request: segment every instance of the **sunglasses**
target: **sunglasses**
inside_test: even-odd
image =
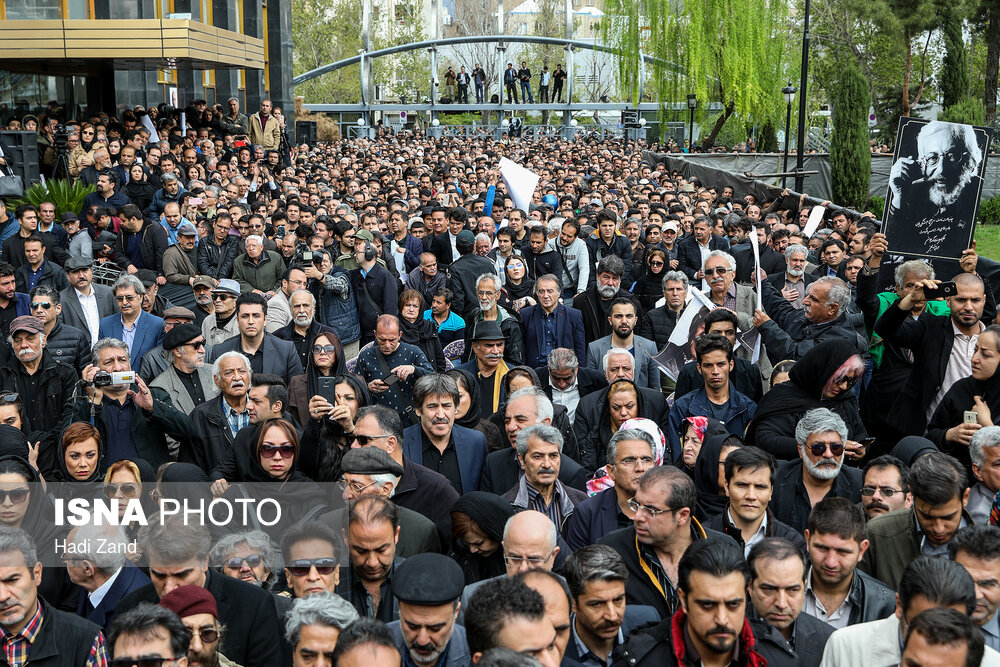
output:
[[[298,577],[308,576],[312,567],[316,568],[318,574],[323,575],[328,575],[333,573],[337,569],[337,564],[335,560],[331,558],[322,558],[311,560],[299,560],[291,561],[286,567],[292,575]]]
[[[245,557],[234,557],[228,558],[225,562],[225,567],[232,569],[240,569],[244,562],[252,568],[259,567],[263,562],[262,556],[259,554],[251,554]]]
[[[232,295],[226,294],[213,293],[212,298],[213,301],[225,301],[234,298]]]
[[[7,504],[8,499],[15,504],[20,504],[25,502],[30,492],[30,489],[17,488],[19,489],[4,490],[0,490],[0,504]]]
[[[206,344],[206,340],[201,340],[199,341],[194,341],[187,344],[191,346],[196,349],[201,349],[205,348]]]
[[[0,401],[4,404],[19,402],[19,395],[16,393],[5,393],[0,395]]]
[[[139,491],[139,486],[134,483],[124,483],[120,484],[112,483],[107,483],[104,488],[104,494],[108,499],[118,496],[119,490],[124,497],[135,497]]]
[[[203,644],[214,644],[219,638],[219,631],[215,628],[201,628],[197,630],[191,630],[192,639],[196,636],[199,637]]]
[[[659,261],[652,261],[648,264],[652,267],[659,266],[663,266],[665,262]]]
[[[369,435],[353,434],[356,441],[363,447],[368,445],[370,440],[380,439],[384,439],[392,436],[389,435]]]
[[[711,276],[715,275],[724,276],[730,270],[726,267],[718,267],[714,268],[708,268],[704,269],[704,276]]]
[[[266,444],[261,446],[260,451],[261,455],[267,458],[272,458],[275,453],[279,453],[282,459],[289,459],[293,457],[295,453],[295,448],[291,445],[272,445]]]
[[[823,455],[828,447],[834,457],[840,456],[843,453],[845,448],[843,444],[839,443],[832,444],[820,443],[815,443],[809,446],[813,456],[819,457]]]
[[[335,346],[331,344],[325,345],[315,345],[311,348],[314,354],[325,354],[329,355],[333,354],[336,350]]]
[[[29,307],[33,310],[40,308],[47,310],[51,309],[53,306],[53,304],[49,302],[31,302]]]

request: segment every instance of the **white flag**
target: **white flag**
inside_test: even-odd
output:
[[[521,166],[506,158],[501,158],[499,166],[502,178],[516,207],[526,213],[528,212],[532,197],[539,180],[539,175]]]

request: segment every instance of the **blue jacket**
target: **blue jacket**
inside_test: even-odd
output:
[[[320,321],[334,329],[343,344],[353,343],[361,338],[361,331],[355,293],[353,289],[350,272],[338,266],[333,266],[328,274],[334,278],[340,277],[341,281],[347,284],[346,293],[342,295],[333,290],[314,283],[309,287],[314,295],[318,295],[318,310]]]
[[[712,417],[712,412],[709,407],[706,391],[703,384],[702,387],[675,400],[669,416],[667,437],[673,448],[674,460],[678,459],[682,452],[679,433],[682,422],[687,416],[699,416]],[[719,420],[725,425],[728,433],[742,437],[756,410],[756,403],[746,396],[738,392],[730,381],[729,385],[730,397],[728,409],[724,419]]]
[[[580,366],[586,365],[586,344],[582,313],[574,308],[559,303],[554,312],[556,323],[556,346],[575,350]],[[522,334],[525,348],[524,356],[526,364],[533,367],[546,365],[546,360],[541,354],[544,332],[542,321],[543,313],[541,306],[533,305],[521,309],[520,313]]]
[[[611,487],[596,494],[577,505],[573,513],[569,518],[565,538],[571,549],[575,551],[585,546],[597,543],[599,539],[619,528],[618,521],[618,513],[619,509],[615,488]]]
[[[458,457],[463,493],[478,490],[484,464],[488,451],[485,437],[481,432],[454,424],[452,433],[452,437]],[[422,427],[420,423],[404,429],[404,455],[410,460],[417,463],[422,463],[423,456],[422,451]]]
[[[131,369],[138,369],[142,359],[146,352],[162,344],[164,339],[164,320],[143,310],[136,323],[136,330],[130,356]],[[115,313],[99,320],[99,338],[111,337],[123,341],[123,321],[120,313]]]
[[[132,565],[126,559],[126,563],[121,569],[117,577],[108,590],[100,603],[87,615],[86,608],[88,597],[86,591],[81,592],[78,602],[77,614],[101,627],[106,634],[110,629],[118,602],[133,591],[150,583],[149,577],[140,569]]]
[[[166,193],[162,187],[155,192],[146,213],[150,218],[157,219],[163,212],[165,205],[170,202],[177,202],[182,194],[188,191],[180,184],[176,195],[172,197]]]
[[[105,198],[102,194],[95,191],[87,195],[84,199],[79,215],[81,220],[85,220],[88,209],[92,206],[98,206],[103,208],[118,209],[127,204],[132,203],[126,195],[117,189],[110,198]]]
[[[17,234],[20,229],[20,224],[13,215],[10,215],[7,223],[0,232],[0,245],[9,238]]]

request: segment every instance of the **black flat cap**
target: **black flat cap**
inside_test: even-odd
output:
[[[350,449],[344,455],[341,461],[341,472],[364,475],[389,474],[399,477],[403,475],[403,467],[394,460],[389,454],[375,446],[368,446],[355,449]]]
[[[404,560],[396,569],[393,576],[393,593],[400,602],[424,606],[437,606],[451,603],[460,598],[464,588],[464,576],[461,568],[456,561],[442,554],[427,552],[412,556]]]
[[[186,344],[202,335],[201,328],[189,323],[182,323],[175,326],[164,336],[163,349],[169,351]]]

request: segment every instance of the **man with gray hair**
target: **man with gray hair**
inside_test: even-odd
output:
[[[224,458],[239,430],[249,425],[251,420],[248,404],[248,394],[252,372],[250,360],[240,352],[230,351],[224,353],[215,360],[212,373],[214,382],[220,392],[218,396],[199,405],[191,412],[190,419],[194,427],[194,436],[186,447],[182,447],[179,456],[179,461],[193,463],[206,472],[213,470]]]
[[[805,297],[811,284],[816,281],[817,277],[805,269],[808,263],[808,249],[800,244],[791,244],[784,252],[786,268],[784,272],[767,276],[766,280],[797,310],[802,310]]]
[[[303,369],[307,368],[313,353],[313,343],[320,334],[325,335],[335,347],[335,370],[343,359],[346,363],[343,347],[335,329],[318,321],[316,317],[316,298],[308,289],[298,289],[288,298],[292,316],[292,321],[272,332],[275,337],[293,343]],[[272,303],[278,297],[271,298]],[[268,305],[270,314],[270,301]]]
[[[586,493],[563,485],[559,478],[563,437],[559,430],[547,424],[536,424],[520,430],[517,434],[517,458],[524,472],[518,483],[502,496],[516,508],[536,510],[547,515],[556,526],[563,527],[577,505],[588,498]]]
[[[109,465],[121,459],[136,460],[140,457],[156,467],[170,460],[166,439],[168,435],[181,443],[188,441],[194,434],[190,419],[175,407],[166,391],[160,388],[149,388],[138,374],[134,376],[134,383],[117,383],[115,374],[132,371],[127,344],[115,338],[101,338],[92,349],[92,363],[83,369],[81,377],[87,385],[86,391],[79,394],[73,407],[72,421],[90,422],[92,417],[106,447],[104,464]],[[94,378],[99,373],[111,374],[111,384],[101,387],[94,386]]]
[[[973,474],[978,481],[971,488],[966,510],[976,524],[988,524],[994,498],[1000,489],[1000,426],[987,426],[977,430],[970,440],[969,450]]]
[[[66,539],[67,549],[63,558],[69,579],[87,593],[78,597],[77,614],[102,627],[103,631],[107,634],[114,619],[116,606],[120,600],[131,592],[150,583],[150,579],[138,568],[127,562],[126,553],[135,551],[136,545],[128,541],[122,528],[117,526],[87,524],[72,529]]]
[[[677,321],[685,307],[688,291],[688,280],[683,272],[674,270],[665,273],[662,280],[662,286],[664,297],[663,304],[646,312],[641,318],[636,330],[637,334],[656,343],[657,350],[662,350],[668,343]]]
[[[622,278],[626,271],[625,262],[617,255],[606,255],[598,262],[596,268],[596,280],[582,293],[573,298],[573,307],[582,313],[586,341],[593,341],[611,334],[612,327],[609,319],[612,303],[618,298],[626,298],[636,303],[636,311],[641,315],[641,307],[633,295],[621,286]],[[631,249],[625,237],[620,237],[631,255]]]
[[[482,322],[493,322],[498,326],[504,338],[503,357],[506,363],[511,366],[525,364],[524,336],[517,317],[505,308],[498,304],[502,288],[501,281],[494,272],[481,274],[475,281],[475,295],[478,302],[478,308],[466,308],[467,313],[461,312],[456,305],[453,309],[465,320],[465,352],[462,359],[467,362],[473,358],[473,342],[478,328]],[[468,302],[472,295],[468,294],[466,298]],[[528,363],[534,363],[531,359]]]
[[[607,665],[613,651],[635,627],[660,620],[653,607],[641,605],[627,605],[625,588],[629,577],[627,568],[621,556],[610,546],[593,544],[581,547],[568,557],[564,566],[564,573],[574,604],[575,611],[571,618],[571,635],[564,658],[589,666]]]
[[[752,323],[758,327],[770,359],[775,362],[785,359],[797,359],[818,344],[827,340],[845,340],[857,348],[859,354],[867,355],[868,343],[848,321],[848,311],[852,298],[851,287],[838,277],[825,276],[814,281],[809,287],[803,302],[803,310],[798,310],[767,280],[759,281],[765,311],[756,311]]]
[[[524,341],[526,364],[535,367],[544,366],[553,350],[560,347],[573,349],[578,360],[585,361],[587,353],[581,313],[575,309],[560,303],[560,282],[557,276],[551,273],[538,276],[535,285],[537,304],[524,307],[520,311],[522,333]]]
[[[242,293],[253,292],[261,295],[268,299],[274,296],[281,285],[282,277],[285,271],[285,265],[280,255],[274,251],[265,250],[263,244],[263,237],[256,235],[251,235],[246,238],[245,244],[246,252],[234,259],[232,278],[238,282]]]
[[[292,667],[305,667],[320,664],[333,665],[333,652],[341,632],[360,617],[352,605],[338,595],[328,592],[321,592],[302,598],[296,599],[285,616],[285,637],[292,649]]]
[[[275,545],[267,534],[259,530],[251,530],[229,534],[219,539],[210,552],[210,564],[222,574],[269,590],[281,565],[280,555]]]
[[[807,528],[808,518],[813,506],[822,499],[829,497],[843,497],[857,504],[861,500],[862,472],[856,468],[843,466],[848,435],[847,426],[841,417],[827,408],[817,408],[808,411],[797,423],[795,431],[799,459],[783,462],[776,473],[771,506],[777,519],[800,532]]]
[[[141,306],[142,298],[146,293],[146,289],[141,280],[130,273],[122,273],[113,286],[113,294],[120,311],[101,319],[98,327],[99,339],[112,338],[123,341],[129,351],[130,365],[137,370],[145,353],[163,343],[165,332],[163,319],[143,310]]]
[[[607,381],[602,373],[594,369],[581,367],[576,353],[572,349],[560,347],[553,350],[548,356],[544,367],[536,370],[539,376],[541,387],[553,402],[566,408],[569,422],[574,423],[577,408],[580,400],[592,392],[607,386]]]

